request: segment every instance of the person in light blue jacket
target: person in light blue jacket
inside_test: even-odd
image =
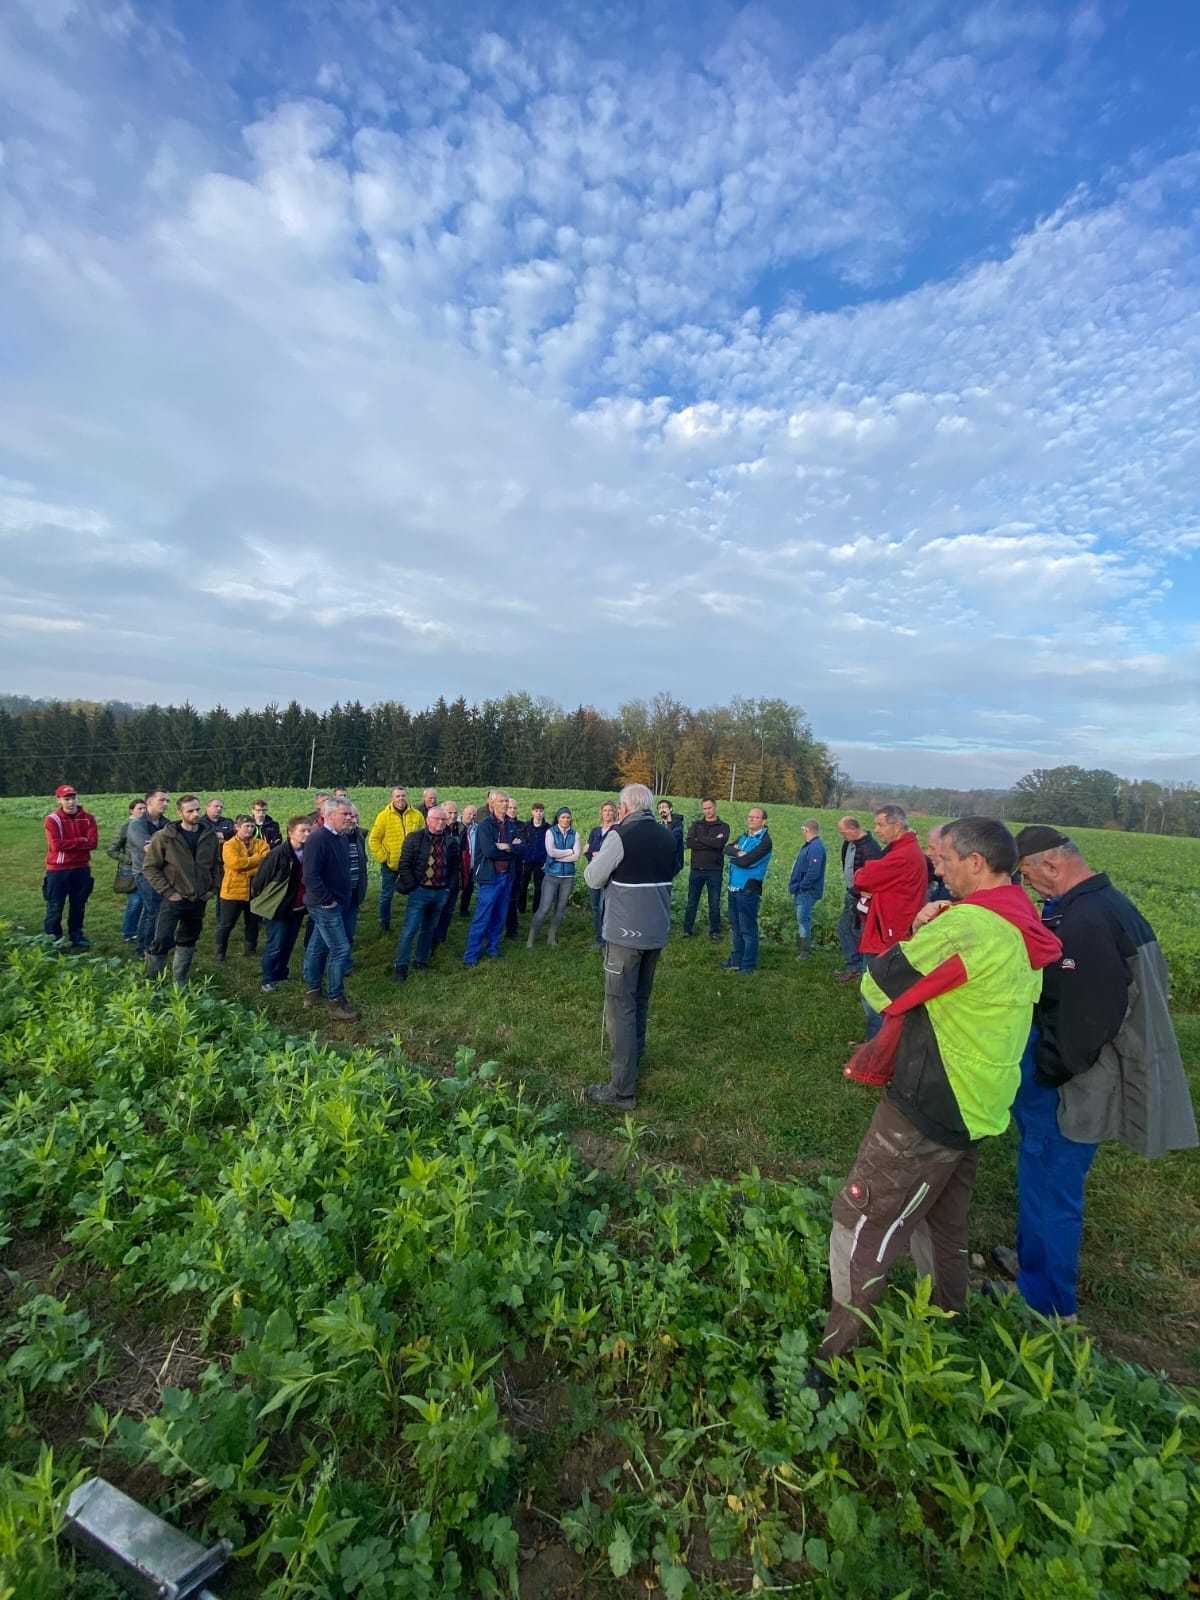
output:
[[[802,824],[805,841],[794,862],[789,881],[789,892],[793,899],[797,924],[797,952],[799,960],[807,960],[811,954],[812,922],[814,906],[823,896],[826,865],[826,848],[820,836],[820,825],[817,819],[808,819]]]
[[[773,848],[772,840],[766,826],[767,814],[763,807],[753,807],[748,811],[746,831],[736,841],[725,846],[724,854],[730,859],[728,902],[732,941],[730,957],[722,964],[725,968],[747,974],[756,970],[759,944],[758,921],[763,885]]]

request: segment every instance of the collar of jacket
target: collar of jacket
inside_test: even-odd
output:
[[[1075,900],[1084,896],[1110,887],[1110,879],[1106,873],[1097,872],[1074,886],[1059,897],[1055,909],[1059,915]]]

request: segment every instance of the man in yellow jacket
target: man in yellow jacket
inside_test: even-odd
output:
[[[406,837],[424,827],[424,818],[419,810],[409,806],[406,788],[398,786],[392,789],[389,803],[377,814],[368,836],[368,847],[372,856],[381,864],[381,884],[379,900],[380,925],[384,932],[390,932],[392,902],[400,857]]]
[[[270,851],[265,839],[255,836],[254,818],[244,814],[237,817],[233,836],[223,843],[221,855],[224,871],[221,881],[216,938],[217,962],[224,963],[230,938],[238,919],[244,916],[245,950],[248,957],[256,954],[260,919],[249,908],[251,879]]]

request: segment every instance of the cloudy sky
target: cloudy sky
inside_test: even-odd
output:
[[[763,693],[799,702],[853,774],[898,780],[1006,782],[1032,766],[1074,761],[1138,775],[1200,778],[1200,12],[1185,3],[762,3],[390,4],[383,1],[8,0],[0,18],[0,631],[11,692],[239,704],[532,691],[604,708],[666,688],[692,704]]]

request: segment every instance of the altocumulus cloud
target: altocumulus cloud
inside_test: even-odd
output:
[[[665,686],[693,701],[768,692],[800,701],[852,770],[871,776],[1005,781],[1029,765],[1071,760],[1200,777],[1200,675],[1194,612],[1200,344],[1199,152],[1107,117],[1128,47],[1102,6],[926,8],[915,21],[848,8],[841,24],[803,27],[766,5],[647,15],[600,7],[586,14],[386,6],[187,9],[92,0],[24,1],[0,25],[0,293],[10,314],[0,355],[0,632],[15,644],[9,684],[25,692],[229,702],[533,691],[606,705]]]

